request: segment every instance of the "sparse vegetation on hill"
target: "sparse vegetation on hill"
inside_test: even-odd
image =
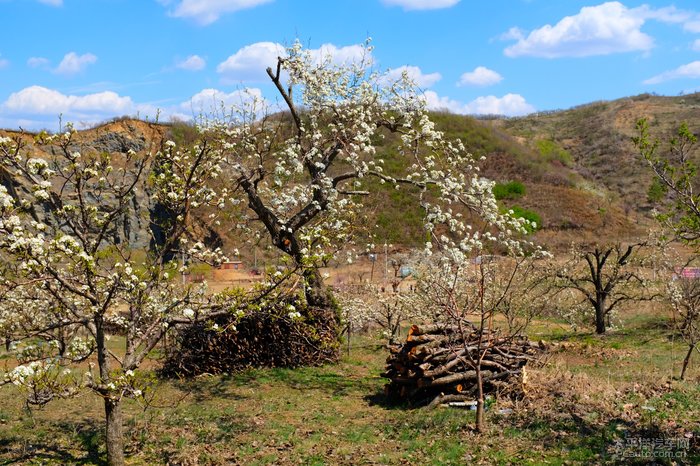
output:
[[[619,203],[624,209],[644,213],[650,205],[639,200],[646,200],[646,192],[653,178],[641,164],[631,140],[635,133],[635,123],[640,118],[647,118],[654,133],[668,137],[682,121],[697,121],[700,116],[700,94],[671,97],[643,94],[637,96],[606,102],[598,102],[556,112],[536,113],[529,116],[491,122],[496,126],[516,137],[520,137],[531,147],[536,148],[544,154],[556,154],[579,175],[601,192],[608,191],[619,197]]]

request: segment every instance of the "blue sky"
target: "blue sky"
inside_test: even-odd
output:
[[[163,118],[188,118],[213,101],[235,102],[244,87],[267,98],[275,98],[264,71],[283,47],[298,39],[311,48],[347,61],[361,52],[358,45],[371,36],[376,67],[382,70],[407,70],[422,87],[430,107],[459,113],[519,115],[649,92],[672,95],[700,90],[700,4],[696,1],[647,1],[511,0],[489,1],[465,0],[0,0],[0,128],[56,129],[59,115],[84,127],[114,116],[133,115],[152,118],[159,109]]]

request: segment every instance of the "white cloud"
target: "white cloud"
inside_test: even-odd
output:
[[[619,2],[615,1],[595,6],[582,8],[577,15],[565,17],[553,26],[547,25],[533,31],[505,49],[505,54],[510,57],[531,56],[548,58],[567,57],[581,57],[635,51],[648,51],[653,47],[654,39],[640,30],[646,19],[654,16],[653,12],[647,9],[629,9]],[[657,9],[657,18],[670,19],[670,14],[660,14]]]
[[[29,115],[57,115],[62,113],[68,115],[81,115],[107,113],[118,115],[128,113],[134,110],[135,106],[131,98],[120,96],[114,92],[108,91],[81,96],[71,95],[66,95],[54,90],[39,86],[30,86],[10,95],[8,99],[1,106],[6,111]]]
[[[54,71],[55,74],[72,75],[83,72],[88,65],[93,64],[97,61],[97,57],[91,53],[87,53],[82,55],[78,55],[74,52],[67,53]]]
[[[700,39],[697,39],[692,43],[691,48],[692,50],[700,52]]]
[[[517,27],[511,27],[508,31],[500,35],[498,39],[505,41],[514,40],[519,41],[517,40],[522,40],[525,36],[525,32],[521,29]]]
[[[399,6],[406,10],[423,10],[449,8],[457,4],[461,0],[382,0],[384,4],[391,6]]]
[[[503,77],[498,73],[481,65],[470,72],[467,72],[461,75],[458,85],[465,86],[469,85],[478,86],[488,86],[496,84],[503,80]]]
[[[222,75],[224,82],[228,83],[258,81],[262,81],[266,79],[266,69],[275,65],[278,57],[285,54],[285,49],[280,43],[266,42],[260,42],[245,46],[229,57],[217,66],[217,72]]]
[[[661,22],[675,24],[687,22],[693,15],[693,13],[679,10],[674,6],[667,7],[656,9],[651,8],[649,5],[643,5],[630,11],[634,12],[638,16],[644,19],[653,19]]]
[[[227,84],[256,81],[267,81],[268,77],[266,72],[266,68],[276,66],[278,57],[286,55],[286,49],[283,45],[273,42],[257,42],[243,47],[217,66],[217,72],[222,75],[222,81]],[[317,49],[310,49],[312,56],[316,62],[328,60],[338,64],[362,60],[367,51],[360,45],[354,45],[338,47],[333,44],[323,44]],[[371,60],[371,56],[366,57]]]
[[[686,22],[684,25],[684,29],[689,32],[694,33],[700,33],[700,19]]]
[[[531,105],[519,94],[507,94],[499,98],[495,96],[482,96],[466,104],[460,102],[446,97],[441,97],[433,91],[426,91],[424,94],[428,108],[432,110],[444,110],[458,114],[521,116],[534,112],[535,108]]]
[[[429,110],[448,111],[452,113],[463,114],[467,113],[465,110],[465,105],[462,103],[447,97],[441,97],[434,91],[425,91],[424,94],[426,105]]]
[[[382,82],[389,85],[398,81],[402,78],[404,72],[407,74],[408,78],[412,80],[418,87],[427,88],[432,86],[442,78],[441,74],[437,72],[434,73],[424,74],[420,68],[415,66],[402,66],[397,68],[391,69],[382,77]]]
[[[50,65],[50,61],[47,59],[43,57],[30,57],[27,61],[27,65],[32,68],[46,68]]]
[[[330,61],[336,64],[346,64],[354,62],[359,62],[363,60],[373,61],[373,59],[370,53],[361,45],[357,44],[346,46],[338,47],[330,43],[322,44],[318,49],[310,49],[311,54],[317,63],[320,63],[324,61]]]
[[[52,6],[54,6],[58,7],[63,5],[63,0],[38,0],[40,3]]]
[[[5,59],[3,59],[0,55],[0,69],[6,68],[10,64],[9,60]]]
[[[469,113],[480,115],[495,115],[518,116],[529,114],[535,111],[535,107],[526,102],[525,98],[518,94],[509,93],[500,98],[493,96],[485,96],[479,97],[466,105]]]
[[[168,12],[170,16],[182,18],[190,18],[201,25],[208,25],[218,20],[222,15],[238,11],[255,7],[272,1],[274,0],[177,0],[175,7]],[[175,3],[171,0],[158,0],[161,4],[168,5]]]
[[[31,86],[11,94],[4,102],[0,103],[0,127],[15,128],[22,127],[29,130],[50,129],[57,129],[60,114],[64,123],[69,121],[75,123],[77,128],[88,127],[114,117],[127,116],[153,119],[157,114],[162,122],[170,119],[191,120],[200,115],[221,115],[222,105],[228,110],[233,106],[245,106],[255,101],[261,105],[255,110],[261,113],[267,109],[277,112],[264,98],[260,89],[254,88],[246,88],[228,93],[215,89],[205,89],[194,95],[187,101],[165,106],[134,102],[132,98],[112,91],[106,91],[79,95],[65,94],[56,90],[38,86]]]
[[[645,20],[650,19],[665,23],[674,24],[681,24],[684,30],[693,33],[700,33],[700,14],[690,11],[680,10],[673,6],[658,9],[654,9],[645,4],[640,7],[630,10]]]
[[[220,110],[223,104],[224,107],[230,107],[234,106],[239,107],[244,106],[256,100],[263,102],[262,90],[255,88],[246,88],[228,93],[215,89],[209,88],[203,90],[192,96],[189,101],[180,104],[181,110],[190,110],[197,114]]]
[[[206,61],[198,55],[191,55],[185,59],[180,61],[176,63],[176,67],[180,69],[191,71],[198,71],[204,69],[206,65]]]
[[[700,61],[695,61],[679,67],[673,70],[665,72],[643,81],[643,83],[648,85],[657,84],[671,80],[680,79],[695,79],[700,78]]]

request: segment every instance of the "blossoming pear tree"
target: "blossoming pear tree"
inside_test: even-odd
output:
[[[677,268],[666,283],[666,299],[671,305],[673,309],[673,325],[685,343],[687,350],[683,359],[679,375],[679,380],[684,380],[692,356],[700,347],[700,282],[695,278],[683,277],[683,271],[690,266],[697,257],[691,257],[691,259],[685,262],[685,267],[678,267],[677,263],[682,263],[679,259],[675,260],[671,268]]]
[[[231,192],[240,194],[249,211],[239,226],[250,230],[249,236],[264,235],[300,269],[304,277],[307,303],[311,309],[333,308],[333,301],[318,271],[336,252],[351,243],[368,186],[367,178],[374,177],[398,190],[409,185],[419,188],[427,228],[432,232],[440,224],[427,248],[438,244],[449,249],[455,260],[462,260],[475,244],[494,239],[512,247],[525,221],[500,212],[491,191],[493,183],[481,176],[478,169],[479,159],[472,156],[460,140],[448,142],[430,119],[423,95],[406,73],[397,81],[373,69],[371,45],[367,41],[362,59],[337,63],[331,55],[321,56],[305,49],[296,41],[268,72],[283,111],[272,115],[270,106],[258,98],[249,99],[234,107],[229,114],[241,123],[231,126],[225,118],[205,124],[204,137],[210,139],[225,160]],[[376,149],[378,142],[390,136],[404,162],[401,172],[391,173],[385,169],[383,156]],[[483,234],[470,229],[474,220],[491,225]]]
[[[8,348],[16,354],[18,365],[0,376],[0,383],[12,383],[26,392],[29,404],[43,405],[53,399],[69,397],[87,389],[104,399],[108,461],[115,465],[124,464],[121,408],[124,397],[141,397],[138,368],[171,327],[241,309],[236,303],[247,300],[242,294],[229,293],[226,297],[204,293],[202,287],[184,286],[172,279],[178,266],[167,258],[175,252],[186,252],[196,261],[216,262],[222,259],[221,251],[209,249],[194,237],[191,218],[206,211],[205,221],[216,221],[216,208],[228,198],[226,189],[214,191],[212,181],[221,171],[221,158],[203,145],[180,151],[171,140],[152,153],[105,154],[90,150],[80,152],[75,130],[50,136],[43,132],[33,140],[26,134],[0,138],[0,257],[3,264],[0,277],[0,330]],[[147,254],[134,248],[124,233],[128,222],[145,221],[151,226],[140,233],[147,235],[158,230],[160,239]],[[107,342],[112,334],[124,335],[121,349]],[[154,206],[169,215],[153,216]],[[38,145],[48,148],[36,157]]]

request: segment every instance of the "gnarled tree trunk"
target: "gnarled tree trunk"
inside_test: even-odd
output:
[[[309,268],[304,271],[304,278],[306,282],[305,295],[309,307],[315,310],[330,310],[335,308],[335,303],[332,292],[330,290],[323,282],[322,276],[317,268]]]

